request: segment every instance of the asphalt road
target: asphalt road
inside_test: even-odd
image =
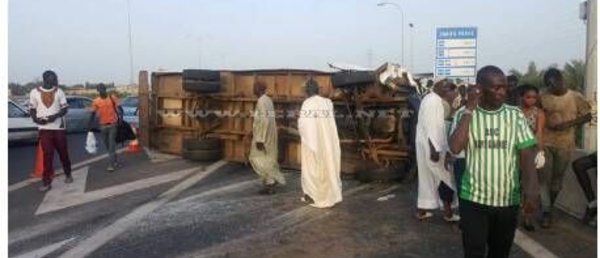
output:
[[[9,157],[8,161],[9,185],[28,179],[31,175],[35,166],[36,156],[36,143],[18,143],[9,145],[9,149],[8,153]],[[87,133],[74,133],[68,135],[68,142],[70,159],[72,164],[86,160],[105,153],[104,145],[100,144],[98,146],[98,153],[93,155],[87,153],[84,148],[86,141]],[[54,168],[58,169],[62,167],[57,152],[55,155]],[[100,139],[98,133],[96,136],[98,141]]]
[[[257,195],[260,186],[256,176],[249,166],[221,161],[213,163],[195,163],[175,157],[171,159],[162,158],[155,153],[142,151],[119,156],[124,166],[112,173],[106,172],[107,159],[102,159],[74,170],[74,183],[67,185],[60,180],[53,181],[53,189],[47,193],[37,192],[38,183],[31,183],[9,192],[9,257],[215,257],[462,257],[460,232],[457,226],[444,222],[438,213],[431,219],[421,222],[414,219],[417,186],[413,183],[384,183],[362,184],[353,180],[343,180],[344,201],[330,209],[314,209],[298,201],[302,194],[299,171],[284,171],[287,184],[278,188],[278,193],[272,196]],[[523,232],[524,238],[513,245],[511,257],[593,257],[597,255],[596,230],[558,212],[553,229],[538,229],[533,233]],[[18,145],[9,148],[9,180],[14,183],[27,179],[34,165],[35,145]],[[68,135],[71,156],[74,163],[93,158],[83,150],[86,134]],[[527,253],[546,251],[532,256]],[[213,164],[223,164],[212,168]]]

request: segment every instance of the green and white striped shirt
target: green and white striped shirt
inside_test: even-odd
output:
[[[518,205],[520,201],[519,151],[536,145],[536,138],[529,127],[521,110],[514,106],[504,105],[499,109],[495,111],[487,111],[478,107],[473,112],[473,117],[469,127],[469,140],[465,149],[466,159],[466,167],[461,181],[460,198],[488,206],[502,207]],[[458,111],[452,123],[452,133],[457,127],[465,109],[463,108]]]

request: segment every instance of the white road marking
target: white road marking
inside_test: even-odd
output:
[[[153,211],[174,198],[185,190],[199,182],[220,168],[228,162],[224,161],[219,161],[209,166],[204,170],[193,175],[189,178],[181,182],[162,194],[156,199],[145,204],[135,209],[135,210],[108,226],[103,228],[91,236],[79,243],[79,244],[59,257],[72,258],[79,258],[84,257],[95,251],[109,241],[122,233]]]
[[[85,167],[73,174],[74,183],[68,185],[61,180],[56,180],[53,185],[53,189],[46,194],[44,199],[34,215],[38,215],[74,206],[115,196],[134,191],[143,189],[178,180],[194,172],[197,168],[192,168],[140,180],[110,187],[85,193],[85,189],[89,167]]]
[[[75,164],[72,164],[72,171],[73,175],[75,173],[77,169],[81,168],[90,164],[106,158],[108,157],[108,154],[104,154],[99,156],[91,158],[87,160],[82,161]],[[18,190],[27,186],[34,183],[41,181],[41,178],[32,178],[13,184],[8,187],[9,193],[13,191]],[[60,169],[55,171],[55,176],[59,176],[65,173],[63,169]],[[127,148],[123,148],[116,151],[117,154],[124,152]]]
[[[514,243],[524,250],[528,254],[535,258],[558,258],[558,256],[554,254],[533,239],[528,236],[520,231],[521,230],[516,230],[515,234]]]
[[[71,238],[66,240],[46,246],[36,250],[14,257],[12,258],[40,258],[45,256],[57,250],[66,244],[70,242],[76,238]]]

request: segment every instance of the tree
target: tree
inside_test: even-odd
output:
[[[578,91],[585,94],[584,90],[585,76],[585,63],[581,60],[573,60],[570,62],[565,64],[562,71],[563,79],[565,86],[573,90]]]

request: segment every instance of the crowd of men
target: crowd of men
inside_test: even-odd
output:
[[[416,218],[423,220],[433,216],[432,210],[439,208],[444,210],[444,219],[449,222],[460,220],[465,257],[508,257],[519,218],[522,215],[523,227],[529,231],[534,231],[537,217],[542,228],[552,227],[552,208],[561,189],[564,174],[573,158],[576,145],[575,129],[591,120],[590,106],[581,94],[565,87],[561,73],[556,69],[549,69],[542,78],[547,88],[543,93],[533,85],[519,85],[516,76],[507,76],[496,66],[485,66],[478,71],[475,85],[465,85],[462,90],[449,80],[443,79],[435,83],[430,93],[424,97],[419,110],[416,143],[419,183]],[[596,215],[596,200],[587,171],[597,166],[596,152],[573,162],[573,168],[589,202],[583,221],[588,224]],[[459,217],[451,211],[450,202],[458,198]],[[445,120],[451,121],[449,128],[444,125]]]
[[[518,85],[516,77],[507,75],[496,66],[485,66],[478,71],[475,84],[459,87],[446,78],[435,82],[418,107],[416,134],[413,141],[416,151],[416,161],[418,168],[418,182],[417,219],[424,220],[434,216],[434,209],[443,208],[443,219],[451,223],[460,221],[465,257],[508,257],[512,245],[519,216],[523,215],[523,228],[533,231],[537,209],[541,208],[540,225],[545,228],[552,226],[552,208],[561,189],[564,174],[573,157],[576,145],[575,129],[591,120],[590,106],[581,94],[565,87],[560,70],[550,69],[542,76],[547,89],[543,92],[531,85]],[[341,165],[341,152],[332,100],[319,96],[319,84],[311,79],[305,83],[306,98],[302,105],[295,132],[301,139],[301,183],[303,194],[301,200],[314,207],[329,208],[342,201]],[[58,150],[64,168],[66,184],[72,182],[65,132],[64,116],[68,111],[68,106],[63,92],[57,87],[58,81],[55,72],[48,71],[43,74],[44,86],[32,90],[30,103],[32,120],[39,125],[41,145],[44,153],[44,166],[42,191],[50,191],[52,179],[52,165],[54,149]],[[259,194],[274,194],[277,185],[285,185],[286,181],[280,170],[278,162],[278,136],[273,102],[266,92],[267,85],[258,81],[253,89],[258,99],[254,115],[249,161],[264,186]],[[101,130],[110,158],[109,171],[113,171],[117,163],[114,151],[115,126],[118,120],[118,99],[107,94],[105,87],[98,87],[100,95],[94,102],[92,109],[100,118]],[[589,202],[583,221],[587,223],[596,216],[596,200],[587,171],[597,165],[596,152],[573,162],[573,168]]]

